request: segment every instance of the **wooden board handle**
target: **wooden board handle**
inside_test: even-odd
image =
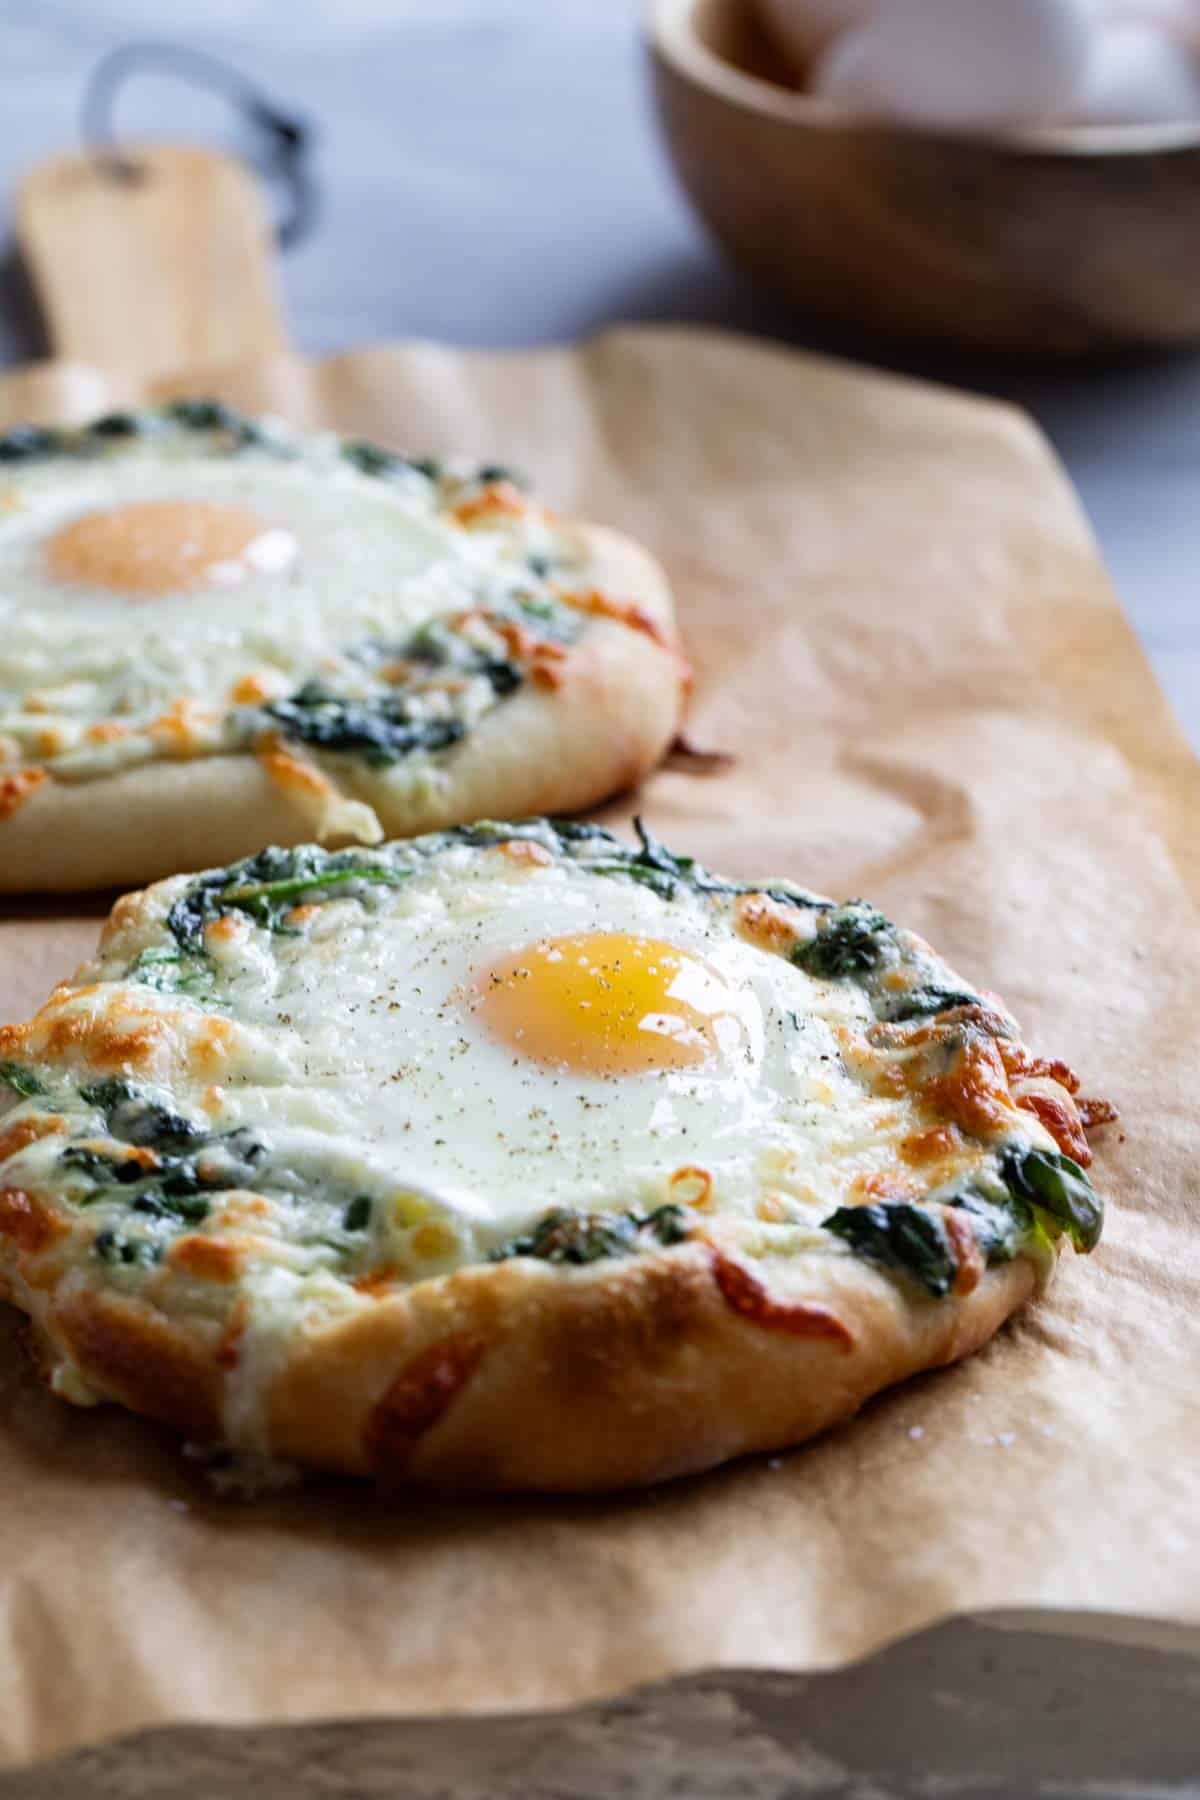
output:
[[[178,145],[137,145],[121,151],[131,170],[124,177],[96,157],[73,155],[41,164],[23,181],[16,198],[16,233],[49,331],[53,356],[97,366],[137,381],[151,381],[183,368],[268,355],[285,347],[286,338],[276,298],[271,233],[254,179],[237,161],[210,150]]]

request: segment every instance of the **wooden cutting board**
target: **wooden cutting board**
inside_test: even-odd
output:
[[[0,376],[0,419],[86,417],[97,404],[129,403],[146,396],[173,373],[188,370],[190,377],[275,356],[288,347],[276,283],[271,230],[256,181],[240,163],[215,151],[188,145],[154,144],[123,151],[121,161],[71,154],[40,165],[25,178],[15,197],[16,236],[47,328],[51,358]]]

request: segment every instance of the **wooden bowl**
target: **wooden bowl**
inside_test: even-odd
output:
[[[1200,340],[1200,128],[1193,125],[1068,128],[970,136],[942,134],[865,121],[799,90],[757,25],[752,0],[653,0],[649,31],[656,99],[674,167],[697,210],[735,262],[808,312],[892,335],[1008,352],[1081,353]]]

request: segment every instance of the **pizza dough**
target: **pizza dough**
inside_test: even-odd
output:
[[[29,1021],[0,1030],[0,1290],[30,1316],[32,1345],[55,1392],[80,1404],[113,1399],[204,1443],[395,1482],[474,1488],[602,1489],[659,1479],[799,1440],[847,1416],[888,1383],[968,1354],[1047,1281],[1065,1244],[1090,1251],[1102,1227],[1083,1126],[1105,1117],[1063,1064],[1033,1056],[1007,1013],[863,900],[836,905],[783,881],[728,883],[644,834],[634,849],[591,824],[476,825],[368,850],[281,849],[125,897],[114,909],[96,956]]]
[[[504,468],[443,465],[328,436],[301,439],[207,401],[180,401],[160,410],[110,415],[76,431],[23,427],[0,438],[0,890],[73,889],[134,882],[247,854],[270,842],[370,843],[485,816],[578,810],[635,783],[660,757],[676,732],[686,681],[665,580],[652,558],[617,533],[555,521]]]

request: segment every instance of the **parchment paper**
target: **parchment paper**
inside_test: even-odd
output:
[[[968,1364],[918,1380],[807,1449],[628,1498],[475,1504],[379,1499],[339,1484],[241,1507],[213,1499],[166,1438],[115,1410],[75,1413],[44,1395],[22,1365],[11,1317],[0,1319],[0,1751],[16,1761],[154,1722],[271,1720],[561,1706],[673,1673],[717,1666],[830,1667],[946,1613],[997,1607],[1103,1608],[1200,1623],[1200,1236],[1197,1231],[1200,946],[1194,909],[1198,772],[1107,585],[1076,503],[1037,432],[1008,409],[706,333],[637,329],[571,349],[494,356],[419,345],[354,353],[312,370],[296,360],[174,383],[433,452],[459,450],[517,463],[560,505],[631,530],[664,558],[699,672],[691,735],[738,758],[719,776],[660,772],[640,798],[656,831],[734,874],[787,873],[837,895],[864,892],[925,933],[973,978],[1006,994],[1036,1044],[1069,1058],[1124,1114],[1096,1159],[1112,1212],[1098,1255],[1065,1265],[1052,1295]],[[1,1011],[16,1017],[88,949],[97,917],[17,906],[0,928]],[[71,414],[128,398],[91,372],[55,369],[0,388],[0,409]]]

